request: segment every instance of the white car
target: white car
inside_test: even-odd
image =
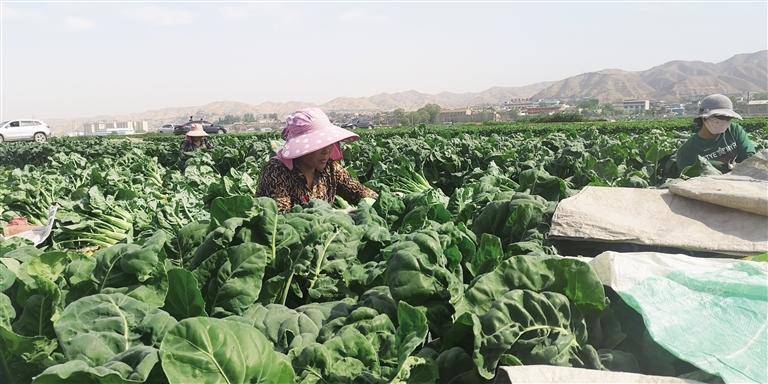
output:
[[[165,124],[165,125],[158,129],[158,133],[167,133],[172,134],[174,133],[174,129],[179,125],[175,124]]]
[[[45,142],[52,134],[49,126],[42,121],[33,119],[23,119],[19,120],[11,120],[0,123],[0,142],[9,141],[32,140],[38,142]]]

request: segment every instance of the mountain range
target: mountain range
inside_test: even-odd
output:
[[[673,61],[642,71],[630,72],[617,69],[611,69],[581,74],[555,82],[531,96],[535,99],[553,98],[566,99],[597,98],[604,102],[610,102],[633,98],[660,100],[671,102],[680,101],[690,97],[714,93],[730,94],[751,91],[763,91],[768,89],[768,49],[753,53],[736,55],[720,63],[711,63],[699,61]]]
[[[118,116],[97,116],[83,119],[49,120],[52,125],[62,131],[74,130],[82,121],[105,120],[146,120],[154,124],[180,121],[191,115],[202,116],[211,120],[227,114],[240,115],[247,113],[275,113],[282,116],[302,107],[317,106],[327,111],[350,112],[364,112],[387,111],[396,109],[415,110],[428,103],[438,104],[444,109],[464,108],[468,106],[500,104],[513,98],[554,99],[571,100],[597,97],[602,103],[633,99],[648,99],[676,102],[711,93],[724,93],[728,94],[768,90],[768,49],[753,53],[739,54],[719,63],[696,61],[673,61],[642,71],[626,71],[618,69],[609,69],[581,74],[557,81],[543,82],[517,87],[493,87],[480,92],[460,93],[445,92],[434,94],[423,93],[413,90],[394,93],[383,93],[367,97],[339,97],[322,104],[297,101],[253,104],[233,101],[218,101],[199,106],[166,108]]]

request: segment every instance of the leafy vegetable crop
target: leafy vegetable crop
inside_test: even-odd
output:
[[[374,205],[314,202],[281,215],[272,199],[255,197],[261,166],[273,154],[272,135],[215,136],[216,150],[180,158],[177,139],[150,136],[139,141],[105,139],[55,140],[45,144],[5,144],[0,150],[5,166],[0,167],[0,218],[5,223],[22,216],[40,225],[52,204],[60,205],[52,236],[38,248],[15,239],[0,243],[0,383],[37,383],[484,383],[492,380],[499,365],[544,364],[672,375],[691,373],[697,369],[669,355],[650,340],[638,316],[600,283],[594,271],[583,261],[558,256],[558,250],[546,237],[556,203],[588,185],[654,188],[682,175],[674,166],[674,151],[690,133],[690,126],[681,122],[583,123],[385,130],[363,133],[363,140],[345,146],[346,167],[381,194]],[[753,138],[763,148],[768,142],[765,119],[748,121]],[[706,163],[682,172],[686,178],[708,171]]]

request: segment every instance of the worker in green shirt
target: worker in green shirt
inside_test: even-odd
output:
[[[679,149],[677,153],[677,168],[682,171],[685,167],[695,164],[700,155],[725,172],[729,171],[735,163],[743,161],[756,153],[755,146],[742,126],[731,120],[743,118],[733,110],[733,104],[729,98],[721,94],[713,94],[702,99],[699,104],[699,114],[694,120],[697,132],[688,139]]]

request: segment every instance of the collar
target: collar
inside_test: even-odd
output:
[[[322,171],[315,171],[315,176],[313,182],[313,186],[318,184],[321,178],[330,176],[330,169],[332,162],[329,161],[325,167]],[[306,178],[299,168],[296,166],[288,170],[290,174],[291,174],[295,181],[299,182],[304,185],[307,185]]]

